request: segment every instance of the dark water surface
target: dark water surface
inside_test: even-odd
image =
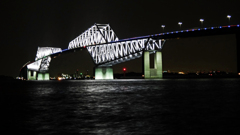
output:
[[[64,134],[68,135],[75,134],[131,135],[146,134],[175,135],[180,134],[192,135],[219,134],[239,134],[240,124],[240,79],[182,79],[140,80],[113,80],[109,81],[87,80],[57,81],[38,81],[16,82],[2,82],[0,88],[1,122],[0,135],[15,133],[13,134],[47,135],[51,134],[55,135]]]

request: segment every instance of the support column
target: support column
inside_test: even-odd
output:
[[[162,52],[156,52],[154,58],[154,63],[156,71],[156,78],[162,78],[163,74],[162,76]]]
[[[95,70],[95,77],[96,81],[98,79],[113,79],[113,71],[112,67],[96,67]]]
[[[49,80],[50,76],[49,78],[49,73],[38,73],[38,77],[37,80]]]
[[[145,79],[161,79],[162,77],[162,52],[158,51],[160,52],[155,52],[154,57],[154,68],[151,69],[150,66],[150,61],[149,52],[145,51],[147,52],[144,52],[144,73]]]
[[[237,57],[237,72],[240,73],[240,33],[238,33],[240,32],[236,33],[236,43]]]
[[[37,80],[36,75],[37,77],[37,72],[35,71],[27,70],[27,80]]]
[[[145,51],[144,54],[144,75],[145,79],[150,79],[151,78],[150,75],[150,59],[149,55],[150,57],[149,52]]]

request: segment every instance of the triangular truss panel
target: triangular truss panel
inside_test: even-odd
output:
[[[74,39],[69,43],[68,49],[73,49],[86,46],[93,45],[101,44],[110,42],[114,41],[118,41],[118,38],[114,32],[111,28],[109,24],[95,24],[83,33]]]

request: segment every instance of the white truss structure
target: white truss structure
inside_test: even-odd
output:
[[[68,49],[73,49],[77,48],[91,45],[107,43],[113,41],[118,41],[118,38],[114,32],[111,28],[109,24],[95,24],[87,30],[76,38],[69,43]]]
[[[27,66],[28,69],[36,71],[44,72],[48,71],[48,67],[50,66],[51,57],[50,55],[54,53],[61,52],[62,50],[61,48],[45,47],[38,47],[37,53],[36,55],[35,62],[32,63],[28,65]]]
[[[154,50],[160,51],[165,43],[165,40],[157,39],[153,39],[149,36],[142,37],[122,40],[120,41],[114,32],[111,28],[109,24],[95,24],[87,30],[69,43],[68,50],[75,49],[83,47],[87,47],[87,49],[92,57],[96,65],[100,67],[107,66],[111,66],[123,62],[137,58],[141,57],[144,51],[156,51]],[[61,48],[45,47],[38,47],[38,49],[35,60],[36,61],[26,66],[28,69],[41,72],[45,72],[48,71],[51,59],[51,55],[58,52],[62,52]]]
[[[149,37],[150,38],[136,39],[128,40],[99,45],[89,46],[87,48],[93,59],[96,65],[97,64],[99,67],[104,66],[111,66],[120,63],[130,60],[138,58],[142,56],[142,52],[145,51],[153,51],[151,52],[157,51],[161,51],[162,48],[165,42],[165,40],[156,40]]]

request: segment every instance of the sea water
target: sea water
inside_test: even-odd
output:
[[[196,135],[209,134],[222,134],[237,133],[239,128],[240,112],[240,79],[164,79],[154,80],[134,79],[118,80],[74,80],[52,81],[38,81],[2,82],[0,87],[1,107],[1,122],[2,124],[0,132],[7,134],[18,134],[55,135],[64,134],[68,135],[73,134],[87,134],[122,135],[157,134],[163,135],[186,134]]]

